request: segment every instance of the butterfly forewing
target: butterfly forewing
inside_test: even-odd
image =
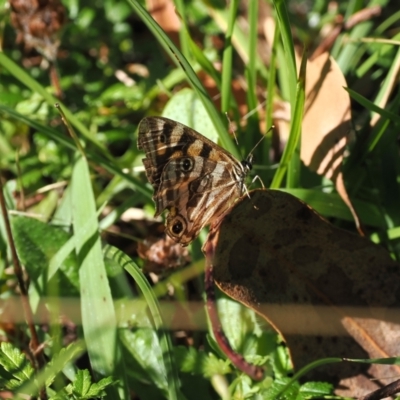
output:
[[[149,117],[142,120],[139,126],[138,148],[145,151],[146,157],[143,161],[148,179],[154,188],[154,199],[156,206],[156,215],[161,214],[165,209],[169,210],[166,223],[166,233],[181,244],[186,245],[196,238],[202,228],[206,225],[222,215],[243,192],[244,186],[244,179],[248,171],[247,164],[242,164],[226,151],[194,130],[180,123],[161,117]]]

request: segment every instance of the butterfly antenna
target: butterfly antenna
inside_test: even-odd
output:
[[[268,130],[259,140],[249,153],[248,157],[246,158],[248,159],[253,157],[253,153],[255,150],[259,145],[265,138],[268,133],[276,127],[273,124]]]
[[[237,146],[239,145],[236,134],[235,129],[232,122],[229,117],[227,112],[225,112],[225,115],[228,121],[229,131],[233,136],[235,140]]]

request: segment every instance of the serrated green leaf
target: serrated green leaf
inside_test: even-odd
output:
[[[5,384],[5,388],[9,389],[10,390],[14,390],[20,388],[22,383],[21,380],[12,378],[13,379],[8,380]]]
[[[69,400],[71,399],[70,395],[69,395],[65,393],[61,392],[49,397],[49,400]]]
[[[229,361],[219,359],[212,353],[207,354],[202,351],[199,351],[192,347],[187,348],[182,346],[175,348],[175,355],[181,371],[204,376],[205,377],[211,377],[217,374],[224,375],[232,372],[232,371],[229,365]]]
[[[225,333],[229,338],[231,344],[236,350],[241,350],[250,335],[260,336],[262,332],[258,323],[255,312],[225,295],[221,296],[217,302],[221,323]],[[249,353],[256,353],[255,349],[249,349]]]
[[[89,391],[90,387],[92,383],[91,381],[91,377],[88,370],[86,369],[84,370],[78,370],[75,381],[73,383],[73,393],[78,396],[83,397],[87,395]]]
[[[13,347],[11,343],[3,342],[1,344],[0,359],[0,363],[6,371],[7,371],[16,379],[17,386],[15,386],[13,380],[10,381],[10,384],[15,388],[32,377],[34,370],[28,361],[23,353],[17,348]]]
[[[290,378],[284,378],[280,379],[276,379],[271,386],[267,389],[263,391],[263,398],[266,400],[292,400],[297,399],[300,390],[300,386],[297,382],[293,382],[293,384],[285,390],[283,394],[280,394],[283,388],[290,382]]]
[[[184,372],[195,373],[202,373],[205,356],[204,352],[198,352],[195,348],[191,347],[188,348],[183,346],[177,346],[174,350],[175,355],[180,371]]]
[[[45,370],[46,378],[46,387],[50,386],[56,376],[66,364],[72,361],[81,355],[84,351],[84,347],[82,342],[74,342],[66,347],[61,349],[59,353],[53,356],[49,363],[47,365]]]
[[[232,396],[233,398],[244,399],[255,399],[256,394],[260,391],[260,387],[254,385],[251,379],[246,375],[242,374],[237,378],[231,386],[234,386]]]
[[[106,396],[105,388],[110,385],[114,382],[111,377],[107,377],[102,379],[96,383],[92,383],[91,378],[90,372],[86,369],[84,370],[78,370],[76,375],[76,379],[71,383],[69,384],[54,396],[50,397],[50,400],[59,400],[70,399],[72,398],[76,400],[87,400],[97,398],[102,398]]]
[[[84,346],[82,341],[72,343],[56,355],[52,359],[45,369],[40,371],[35,377],[34,379],[32,378],[19,389],[18,393],[28,393],[31,395],[37,393],[38,387],[42,387],[51,383],[56,375],[63,369],[66,363],[78,357],[82,354],[84,350]]]
[[[203,375],[207,377],[210,377],[214,375],[219,374],[223,375],[231,372],[230,362],[227,360],[223,360],[218,358],[212,353],[211,352],[205,360],[204,364]]]
[[[105,390],[105,388],[113,383],[113,381],[112,377],[107,377],[100,380],[100,381],[96,383],[96,382],[92,384],[87,393],[88,398],[95,397],[104,396],[105,394],[104,388]]]

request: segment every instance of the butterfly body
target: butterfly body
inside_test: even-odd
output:
[[[138,148],[145,151],[146,157],[143,161],[148,179],[154,188],[154,199],[156,206],[156,216],[160,215],[165,209],[169,210],[166,222],[166,231],[169,236],[183,245],[187,245],[196,238],[203,227],[222,216],[235,200],[242,195],[245,189],[244,179],[251,168],[250,160],[240,162],[228,152],[213,142],[192,129],[175,121],[160,117],[147,117],[142,120],[139,126]]]

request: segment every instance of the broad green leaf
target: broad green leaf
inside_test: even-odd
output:
[[[164,108],[162,115],[169,118],[177,121],[194,129],[216,143],[218,140],[218,134],[206,110],[196,94],[193,90],[186,88],[175,94],[168,102]]]

